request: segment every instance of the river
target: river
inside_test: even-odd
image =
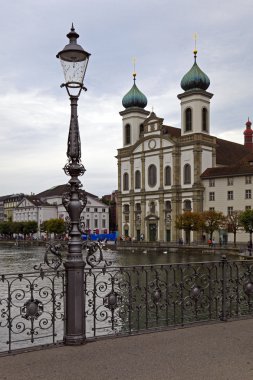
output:
[[[182,248],[182,252],[169,252],[169,250],[164,253],[149,253],[137,252],[133,253],[128,251],[126,252],[119,252],[109,249],[104,251],[104,256],[107,261],[111,261],[113,266],[149,265],[158,264],[183,263],[184,262],[197,262],[219,260],[220,258],[220,254],[213,255],[213,253],[207,254],[193,253],[185,252]],[[0,247],[0,274],[19,273],[24,273],[34,271],[34,266],[37,265],[43,261],[45,250],[45,246],[16,246],[14,242],[13,245],[1,244]]]

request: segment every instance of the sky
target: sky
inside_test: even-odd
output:
[[[0,38],[1,42],[0,78],[0,196],[17,193],[36,194],[57,185],[67,183],[70,178],[62,170],[67,160],[66,154],[70,112],[69,100],[65,89],[59,87],[64,81],[62,69],[56,55],[68,42],[66,36],[73,22],[79,37],[78,41],[91,55],[84,82],[89,91],[82,93],[79,100],[78,115],[82,147],[82,161],[87,171],[81,179],[84,190],[99,196],[109,194],[117,188],[117,149],[122,147],[122,122],[119,112],[123,110],[122,99],[132,86],[133,58],[136,57],[137,86],[148,98],[147,110],[154,110],[158,117],[164,118],[164,124],[180,128],[180,103],[176,95],[183,92],[180,86],[181,79],[193,64],[194,33],[197,33],[198,65],[209,76],[211,83],[208,91],[214,94],[211,103],[211,135],[243,144],[243,133],[247,119],[253,120],[253,0],[247,0],[201,0],[126,0],[77,0],[72,2],[65,0],[13,0],[8,2],[1,0]]]

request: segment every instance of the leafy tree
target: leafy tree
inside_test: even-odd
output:
[[[213,239],[213,235],[214,231],[219,230],[224,224],[226,219],[222,212],[212,211],[205,211],[201,213],[201,222],[203,231],[205,231],[209,235],[211,240]]]
[[[49,233],[61,234],[65,232],[66,231],[66,227],[65,223],[63,219],[48,219],[50,220],[44,221],[41,225],[41,229],[46,232]]]
[[[187,239],[186,243],[190,243],[190,232],[193,231],[198,231],[201,227],[201,220],[200,213],[196,212],[186,211],[185,212],[177,217],[175,225],[177,229],[184,230],[186,233],[186,239]]]
[[[23,232],[25,235],[29,234],[33,234],[37,232],[38,228],[38,226],[37,222],[33,221],[27,221],[29,222],[25,222],[23,226]]]
[[[226,217],[226,220],[228,232],[232,232],[234,236],[234,245],[236,248],[236,237],[237,231],[238,231],[243,228],[242,227],[241,217],[242,211],[234,211]]]
[[[252,248],[252,241],[253,223],[253,210],[245,210],[245,211],[241,213],[240,217],[240,221],[245,231],[250,233],[250,248]]]

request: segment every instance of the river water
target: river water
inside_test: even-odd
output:
[[[195,253],[184,252],[183,248],[181,252],[170,252],[169,250],[164,253],[149,253],[137,252],[133,253],[128,251],[124,252],[118,252],[112,249],[104,250],[104,257],[107,261],[111,261],[113,266],[123,266],[142,265],[165,264],[189,262],[197,262],[219,260],[220,258],[220,254],[207,253],[203,254],[195,252]],[[19,273],[24,273],[34,271],[34,266],[42,262],[44,258],[45,248],[44,246],[16,246],[14,242],[13,245],[1,244],[0,247],[0,274]]]

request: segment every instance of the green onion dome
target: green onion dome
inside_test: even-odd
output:
[[[181,86],[184,91],[188,91],[194,89],[198,89],[207,90],[210,84],[210,80],[208,76],[200,69],[196,62],[197,50],[194,50],[194,63],[192,67],[184,76],[181,81]]]
[[[134,83],[132,87],[128,93],[123,97],[122,102],[123,107],[127,109],[127,108],[134,107],[145,108],[147,104],[147,99],[145,95],[139,90],[135,83],[136,78],[136,74],[134,73],[133,75],[134,79]]]

